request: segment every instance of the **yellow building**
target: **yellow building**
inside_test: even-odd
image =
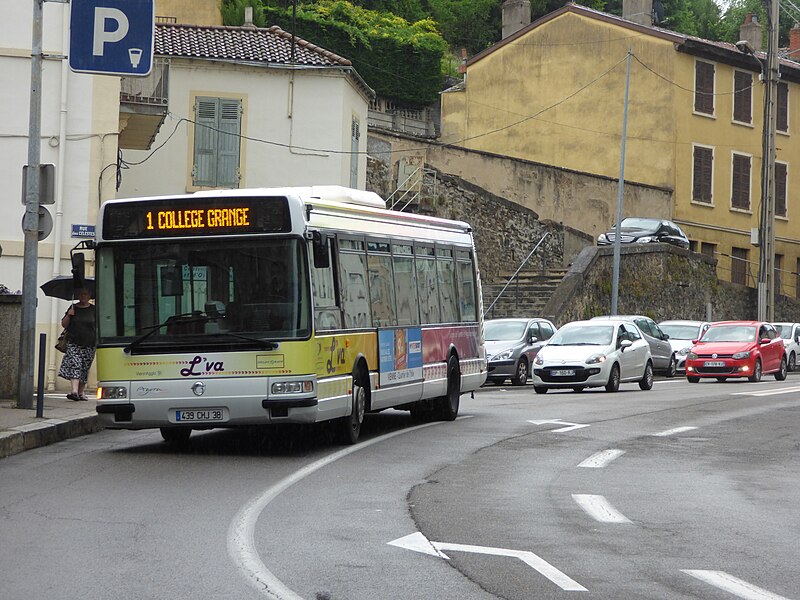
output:
[[[613,178],[619,177],[626,75],[629,50],[631,58],[624,179],[629,181],[672,189],[672,205],[668,213],[686,232],[695,250],[717,256],[719,278],[756,286],[759,250],[752,242],[753,230],[760,226],[763,88],[759,78],[765,53],[747,54],[732,44],[703,40],[570,4],[508,35],[504,40],[466,61],[466,81],[442,94],[442,142]],[[800,185],[796,185],[800,167],[800,64],[782,59],[778,99],[775,246],[780,293],[795,297],[800,286]],[[757,23],[747,21],[741,30],[758,52],[762,35]]]

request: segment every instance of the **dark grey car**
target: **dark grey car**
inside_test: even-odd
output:
[[[638,326],[650,347],[654,370],[661,373],[670,378],[675,376],[677,368],[677,362],[675,354],[669,341],[669,336],[663,332],[655,321],[648,317],[641,315],[619,315],[617,316],[606,316],[594,317],[594,319],[619,319],[631,321]]]
[[[684,248],[689,248],[689,241],[686,235],[676,223],[663,219],[629,217],[620,221],[620,243],[624,244],[635,243],[655,243],[660,242],[667,243]],[[616,237],[616,227],[614,226],[608,231],[599,235],[597,241],[598,246],[614,244]]]
[[[487,320],[484,325],[488,370],[487,382],[501,384],[509,378],[514,386],[525,385],[530,375],[530,367],[538,351],[557,329],[550,320],[539,318],[505,318]]]

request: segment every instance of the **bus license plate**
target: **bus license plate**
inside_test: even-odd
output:
[[[224,411],[220,408],[214,409],[190,410],[176,410],[175,418],[176,422],[203,422],[224,421]]]
[[[575,374],[575,370],[569,369],[563,369],[559,370],[555,370],[551,371],[551,375],[553,376],[562,377],[574,376]]]
[[[722,367],[726,366],[726,363],[722,361],[708,361],[704,362],[704,367]]]

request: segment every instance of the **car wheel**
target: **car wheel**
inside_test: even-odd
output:
[[[689,383],[697,383],[700,381],[700,377],[692,376],[687,376],[687,379]]]
[[[572,388],[574,392],[580,393],[581,392],[585,389],[584,386],[576,386]]]
[[[762,377],[762,365],[760,359],[756,359],[754,367],[753,374],[747,379],[751,382],[760,382]]]
[[[617,392],[619,388],[620,382],[620,373],[618,365],[614,364],[612,367],[609,377],[608,382],[605,387],[606,392]]]
[[[786,358],[787,357],[783,356],[781,362],[779,369],[774,375],[775,379],[778,381],[783,381],[787,378],[788,368]]]
[[[162,438],[167,442],[171,444],[183,444],[187,443],[190,437],[192,429],[189,427],[161,427],[160,431]]]
[[[515,377],[514,375],[511,380],[513,386],[522,386],[526,384],[528,379],[529,372],[528,367],[528,363],[526,358],[521,357],[517,366]]]
[[[534,386],[534,390],[536,394],[546,394],[548,390],[549,389],[545,386]]]
[[[654,381],[653,374],[653,368],[652,364],[649,360],[646,365],[644,373],[642,378],[639,382],[639,386],[641,390],[647,391],[652,389]]]
[[[794,372],[797,366],[796,359],[797,361],[795,352],[791,352],[789,358],[788,365],[787,363],[787,368],[789,372]]]
[[[674,354],[671,355],[669,364],[665,376],[668,378],[672,378],[676,376],[677,370],[677,361]]]

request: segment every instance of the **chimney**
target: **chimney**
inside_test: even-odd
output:
[[[642,25],[649,26],[653,26],[653,0],[623,0],[622,17],[624,19]]]
[[[245,6],[244,11],[244,20],[243,27],[251,28],[255,28],[253,21],[253,6]]]
[[[758,21],[757,16],[751,13],[747,13],[744,22],[741,26],[739,36],[740,40],[744,40],[750,43],[755,51],[760,51],[762,46],[762,32],[760,23]]]
[[[800,60],[800,25],[794,25],[790,31],[790,43],[789,47],[788,58],[796,61]]]
[[[502,5],[502,40],[530,24],[531,20],[531,5],[529,0],[505,0]]]

